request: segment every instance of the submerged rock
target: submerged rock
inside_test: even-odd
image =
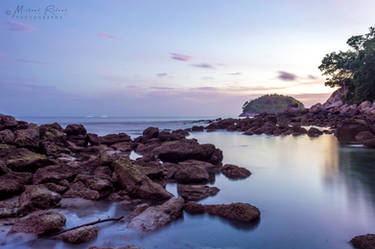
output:
[[[206,213],[224,218],[230,220],[238,221],[247,223],[255,221],[259,219],[260,213],[259,209],[249,204],[245,203],[217,204],[219,205],[203,205],[196,203],[189,203],[183,208],[189,213],[193,214]]]
[[[221,169],[221,173],[222,173],[227,177],[233,179],[243,179],[249,177],[251,174],[251,172],[245,168],[229,164],[225,164]]]
[[[175,180],[179,183],[203,183],[208,181],[209,179],[209,175],[206,169],[201,167],[197,165],[190,165],[192,166],[184,167],[180,168],[175,174],[174,176]]]
[[[179,195],[183,198],[188,201],[196,201],[201,200],[210,196],[212,196],[216,195],[219,191],[219,189],[215,187],[211,187],[203,185],[190,185],[178,184],[177,189]]]
[[[85,243],[94,239],[97,237],[99,229],[97,226],[89,225],[90,226],[85,226],[59,234],[60,235],[55,236],[56,239],[61,239],[65,242],[73,244],[78,244]]]
[[[39,211],[35,212],[24,218],[16,221],[16,222],[12,227],[9,233],[29,233],[37,235],[53,232],[60,230],[64,226],[66,221],[65,217],[61,214],[56,212],[50,211]]]
[[[355,237],[350,241],[353,246],[358,249],[375,249],[375,234],[369,234],[365,235],[360,235]]]
[[[182,214],[184,204],[184,200],[181,198],[175,198],[169,200],[162,205],[150,207],[146,209],[138,215],[131,219],[128,224],[127,227],[135,230],[148,232],[153,231],[165,226],[174,220],[178,219]]]

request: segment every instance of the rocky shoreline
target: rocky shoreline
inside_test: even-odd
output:
[[[0,115],[0,223],[8,228],[8,236],[15,234],[31,234],[41,237],[46,237],[74,244],[84,243],[92,240],[101,232],[97,225],[87,225],[64,231],[67,218],[56,210],[63,199],[80,198],[91,200],[108,200],[112,202],[120,202],[123,207],[133,210],[129,215],[121,220],[127,228],[137,231],[146,232],[155,231],[180,218],[184,210],[190,213],[206,213],[230,220],[248,223],[259,221],[260,213],[256,207],[246,203],[239,203],[211,205],[202,205],[195,202],[218,193],[219,189],[215,187],[210,187],[205,184],[214,180],[215,174],[222,173],[231,179],[243,179],[251,174],[248,170],[232,165],[222,165],[222,151],[211,144],[200,144],[194,139],[187,139],[188,131],[184,130],[169,131],[151,127],[147,128],[142,135],[134,139],[124,133],[101,136],[87,132],[84,126],[79,124],[69,124],[65,129],[56,123],[37,126],[6,115]],[[176,182],[180,198],[168,192],[165,187],[168,182]],[[143,156],[132,161],[129,156],[132,150]],[[135,246],[124,246],[119,248],[136,248]]]

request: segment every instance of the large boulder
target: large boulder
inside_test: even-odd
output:
[[[251,174],[251,172],[245,168],[229,164],[225,164],[221,169],[221,172],[227,177],[231,179],[243,179],[249,177]]]
[[[26,214],[36,210],[53,208],[57,206],[61,199],[61,195],[55,192],[50,191],[46,186],[42,185],[27,185],[24,191],[21,195],[19,201],[20,201],[19,214]]]
[[[212,144],[199,144],[196,140],[186,139],[181,139],[183,140],[165,142],[160,145],[152,150],[151,154],[157,157],[161,160],[167,162],[172,162],[174,163],[192,159],[210,162],[210,163],[215,164],[220,164],[223,158],[222,151],[218,149]]]
[[[246,203],[233,203],[229,204],[209,205],[203,205],[196,203],[189,203],[189,205],[186,205],[185,208],[186,211],[192,214],[203,213],[203,211],[211,215],[219,216],[226,219],[231,220],[248,223],[258,220],[260,216],[260,212],[258,208]]]
[[[178,194],[187,201],[196,201],[201,200],[210,196],[212,196],[216,195],[219,191],[220,190],[216,187],[211,187],[204,185],[192,185],[178,184],[177,189]]]
[[[101,144],[110,145],[117,143],[124,142],[130,142],[131,140],[130,136],[124,133],[120,133],[118,134],[109,134],[105,136],[99,137],[99,140]]]
[[[57,239],[61,239],[65,242],[73,244],[79,244],[88,242],[96,238],[98,234],[99,229],[97,226],[89,225],[67,231],[56,236],[54,237]]]
[[[7,129],[12,129],[16,127],[17,127],[18,123],[14,117],[7,115],[0,114],[0,130]]]
[[[323,105],[324,108],[328,109],[338,107],[342,105],[343,105],[343,98],[346,94],[347,93],[347,89],[344,87],[341,88],[333,92],[326,102]]]
[[[365,235],[360,235],[355,237],[350,241],[353,246],[358,249],[375,249],[375,234],[369,234]]]
[[[323,134],[323,132],[318,129],[314,127],[312,127],[307,131],[307,135],[310,137],[317,137]]]
[[[56,212],[50,211],[39,211],[35,212],[24,218],[16,221],[16,222],[12,227],[9,233],[29,233],[33,234],[38,235],[55,232],[59,230],[64,226],[66,222],[66,218],[61,214]]]
[[[69,124],[65,129],[65,133],[69,136],[76,136],[83,135],[83,136],[87,134],[87,132],[85,128],[82,124]]]
[[[365,120],[347,120],[338,125],[335,134],[339,141],[343,143],[356,143],[356,135],[357,135],[361,132],[367,131],[371,132],[371,129]]]
[[[159,133],[159,129],[155,127],[149,127],[143,131],[143,136],[145,139],[149,139],[158,137]]]
[[[22,181],[16,177],[10,174],[4,174],[6,175],[0,176],[0,183],[1,181],[0,188],[0,200],[3,200],[13,196],[21,193],[24,191],[24,187]]]
[[[185,168],[193,166],[197,166],[201,168],[206,170],[209,173],[218,173],[220,170],[220,166],[222,165],[215,165],[211,163],[203,161],[195,160],[188,160],[177,163],[183,168]]]
[[[53,164],[54,162],[46,157],[45,155],[40,154],[36,153],[24,148],[18,148],[11,151],[10,152],[6,157],[6,163],[9,168],[14,171],[21,172],[33,172],[37,169],[44,166]]]
[[[33,176],[33,183],[36,184],[45,183],[49,182],[58,183],[63,180],[72,180],[75,176],[77,174],[77,170],[73,167],[68,165],[50,165],[52,166],[47,166],[43,168],[39,168],[35,173]]]
[[[178,183],[204,183],[208,181],[209,179],[209,174],[206,169],[197,165],[192,165],[188,167],[183,167],[181,168],[175,173],[174,178]]]
[[[39,129],[37,126],[30,126],[29,128],[25,129],[17,130],[15,133],[15,140],[14,142],[17,146],[22,147],[28,147],[35,148],[39,147],[40,138],[40,134]]]
[[[157,230],[165,226],[171,222],[179,218],[182,214],[184,204],[184,200],[181,198],[173,198],[161,205],[157,206],[150,207],[148,208],[138,215],[131,219],[127,225],[127,227],[135,230],[148,232]]]
[[[170,199],[173,195],[167,191],[159,184],[154,182],[148,177],[144,173],[144,172],[135,165],[128,159],[123,158],[116,160],[113,164],[114,170],[118,178],[119,182],[122,186],[130,195],[138,198],[147,199]]]

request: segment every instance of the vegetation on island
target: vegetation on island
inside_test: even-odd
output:
[[[343,97],[344,102],[352,104],[358,104],[366,100],[373,101],[375,100],[375,26],[369,28],[369,33],[362,35],[353,36],[348,39],[347,43],[350,47],[350,49],[346,51],[332,52],[324,57],[319,68],[327,78],[326,77],[325,85],[332,87],[343,87],[346,89],[346,93]]]
[[[243,108],[243,113],[262,113],[264,112],[274,114],[280,113],[286,111],[289,105],[297,104],[299,108],[304,108],[304,105],[299,101],[292,97],[275,94],[270,94],[272,95],[265,95],[250,101],[246,101],[243,105],[242,110]]]

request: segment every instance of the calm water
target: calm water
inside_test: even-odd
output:
[[[261,211],[261,221],[251,226],[240,226],[215,217],[204,215],[192,216],[185,213],[183,218],[158,232],[146,234],[138,234],[128,230],[124,224],[101,224],[98,238],[89,244],[74,246],[51,240],[43,240],[27,242],[11,237],[4,238],[4,233],[0,234],[0,248],[87,248],[92,245],[109,247],[128,244],[135,244],[146,249],[157,248],[163,249],[192,248],[216,249],[220,248],[241,249],[249,248],[260,249],[318,249],[339,249],[352,248],[348,241],[355,235],[375,232],[375,151],[362,148],[340,147],[334,136],[324,135],[318,138],[310,138],[306,136],[292,137],[245,136],[235,132],[203,132],[190,135],[203,143],[212,143],[224,151],[224,163],[232,163],[250,169],[253,174],[245,180],[232,181],[221,175],[216,176],[216,181],[212,184],[222,189],[216,196],[205,199],[201,203],[215,203],[248,202],[258,207]],[[128,212],[118,205],[103,202],[97,203],[85,201],[62,211],[68,219],[67,228],[104,217],[124,215]],[[176,193],[176,185],[171,183],[167,187],[172,193]],[[63,206],[69,206],[68,202]]]

